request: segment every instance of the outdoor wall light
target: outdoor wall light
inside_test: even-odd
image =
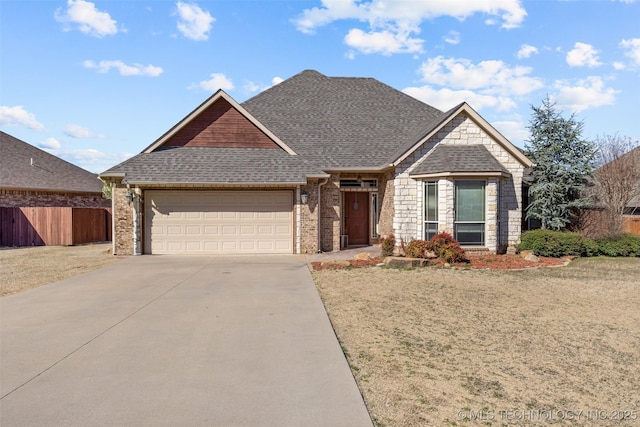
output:
[[[305,205],[307,204],[308,199],[308,195],[306,191],[302,191],[301,196],[300,194],[301,199],[301,203]]]
[[[126,194],[125,197],[125,199],[128,205],[131,205],[133,201],[135,196],[133,192],[129,189]]]

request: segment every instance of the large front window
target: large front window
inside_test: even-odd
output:
[[[425,240],[429,240],[438,233],[438,183],[435,181],[428,181],[424,183],[424,220]]]
[[[478,246],[484,246],[485,242],[485,181],[455,181],[455,212],[454,237],[461,245]]]

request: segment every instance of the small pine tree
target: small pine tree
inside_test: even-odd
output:
[[[582,191],[585,180],[591,177],[594,167],[593,163],[596,151],[595,144],[582,138],[583,123],[576,120],[574,115],[566,119],[555,109],[555,105],[547,96],[540,107],[532,106],[533,113],[528,128],[532,134],[526,148],[535,165],[532,170],[534,184],[528,189],[531,202],[527,209],[527,218],[540,219],[543,229],[561,230],[568,227],[578,215],[578,208],[586,206],[590,199],[583,196]]]

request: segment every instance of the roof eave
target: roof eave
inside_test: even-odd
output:
[[[512,175],[508,172],[502,171],[472,172],[462,172],[448,171],[446,172],[438,172],[422,174],[409,174],[410,177],[414,179],[439,178],[454,177],[463,177],[467,178],[478,177],[508,177]]]
[[[451,109],[435,127],[422,138],[415,143],[410,149],[405,152],[393,162],[394,167],[398,165],[408,157],[416,150],[440,131],[453,118],[464,112],[478,125],[493,138],[507,151],[525,167],[533,167],[533,162],[529,159],[488,122],[483,118],[471,107],[465,101],[456,108]]]

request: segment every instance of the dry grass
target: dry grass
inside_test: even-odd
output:
[[[517,271],[491,271],[432,269],[402,271],[378,268],[312,272],[315,281],[375,423],[380,426],[473,425],[582,425],[623,426],[640,424],[640,259],[601,259],[577,259],[567,267]]]
[[[111,264],[120,259],[110,254],[111,244],[94,244],[75,246],[45,246],[4,249],[0,250],[0,296],[4,296],[57,281]]]

